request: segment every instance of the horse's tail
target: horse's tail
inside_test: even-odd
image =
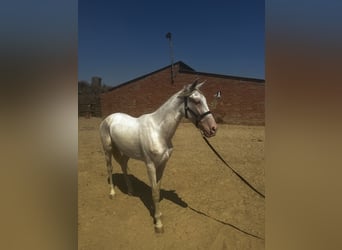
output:
[[[103,147],[105,151],[111,151],[112,143],[110,133],[110,128],[107,119],[104,119],[100,124],[99,129],[100,137],[102,144]]]

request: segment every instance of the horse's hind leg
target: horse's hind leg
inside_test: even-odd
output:
[[[120,165],[123,173],[124,175],[125,182],[128,190],[128,194],[131,195],[133,195],[133,190],[131,182],[129,177],[128,176],[128,167],[127,162],[128,164],[129,157],[125,155],[121,155],[120,157],[116,157],[116,154],[113,154],[116,160]]]
[[[109,186],[110,190],[109,197],[112,199],[114,197],[115,193],[113,181],[112,174],[113,167],[112,164],[112,156],[111,152],[107,152],[106,150],[105,154],[107,169],[109,182]]]

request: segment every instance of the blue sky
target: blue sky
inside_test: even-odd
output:
[[[165,36],[167,32],[171,32],[173,41],[174,61],[182,61],[198,71],[204,72],[264,79],[265,41],[265,8],[264,1],[254,0],[244,1],[217,0],[205,1],[147,1],[129,0],[101,1],[79,0],[78,5],[78,61],[79,80],[90,80],[92,76],[100,76],[105,84],[114,86],[166,66],[170,64],[169,43]]]

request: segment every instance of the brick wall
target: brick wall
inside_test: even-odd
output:
[[[198,77],[200,81],[205,80],[207,81],[201,89],[207,99],[207,102],[217,121],[233,124],[264,125],[265,115],[264,107],[265,95],[265,86],[263,82],[240,78],[201,73],[193,71],[182,71],[179,64],[175,64],[175,71],[174,84],[171,83],[170,72],[170,67],[160,70],[117,87],[112,90],[101,95],[101,104],[102,114],[104,117],[112,113],[119,112],[127,113],[133,116],[139,116],[145,113],[153,112],[173,94],[183,88],[184,85],[191,83]],[[214,96],[219,89],[222,97],[217,100]]]

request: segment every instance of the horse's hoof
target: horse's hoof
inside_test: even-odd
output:
[[[159,233],[164,233],[164,231],[163,227],[155,227],[155,233],[161,234]]]
[[[114,198],[115,194],[109,194],[109,198],[112,199]]]

